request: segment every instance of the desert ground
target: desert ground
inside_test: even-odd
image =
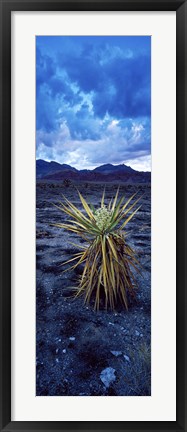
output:
[[[63,194],[82,210],[76,187],[89,202],[98,208],[105,184],[95,183],[83,183],[66,185],[62,182],[37,181],[36,194],[36,396],[146,396],[151,395],[151,189],[150,184],[134,184],[128,185],[124,183],[120,185],[120,194],[128,198],[136,191],[140,196],[144,194],[141,200],[142,207],[127,226],[129,244],[135,249],[142,267],[142,275],[137,274],[138,287],[135,299],[129,301],[129,308],[127,312],[119,303],[115,311],[105,310],[102,303],[99,311],[94,311],[93,302],[86,306],[82,297],[74,299],[72,295],[72,288],[76,285],[77,279],[83,268],[63,272],[64,268],[61,264],[72,257],[74,253],[79,252],[79,246],[83,240],[74,234],[58,228],[51,224],[64,221],[66,216],[53,205],[63,200]],[[106,203],[115,195],[118,184],[106,184]],[[73,246],[70,241],[78,245]]]

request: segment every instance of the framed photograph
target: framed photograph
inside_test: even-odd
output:
[[[186,129],[186,0],[116,2],[14,1],[0,0],[1,52],[1,180],[0,184],[1,262],[1,400],[1,431],[78,430],[181,430],[186,431],[186,370],[185,361],[186,339],[185,263],[186,241],[185,207],[186,165],[185,133]]]

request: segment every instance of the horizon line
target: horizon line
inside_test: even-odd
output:
[[[76,169],[78,171],[86,170],[90,171],[94,171],[93,170],[102,166],[107,165],[117,166],[124,165],[128,167],[137,172],[145,172],[143,173],[150,172],[151,174],[151,170],[143,171],[137,170],[133,168],[129,165],[127,165],[124,163],[115,164],[113,163],[106,163],[99,165],[98,165],[94,168],[85,168],[77,169],[77,168],[73,166],[63,162],[63,163],[58,162],[55,160],[47,160],[39,158],[36,158],[36,162],[37,160],[41,160],[48,163],[54,162],[60,165],[67,165],[71,167],[72,168]]]

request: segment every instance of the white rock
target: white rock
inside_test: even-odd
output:
[[[66,349],[62,349],[64,350],[61,352],[66,353]]]
[[[69,337],[69,340],[74,341],[75,339],[75,337]]]
[[[141,335],[140,334],[136,329],[135,334],[137,336]]]
[[[130,360],[129,356],[125,355],[124,356],[125,360],[129,362],[130,362]]]
[[[105,368],[102,372],[101,371],[100,378],[102,382],[107,388],[110,387],[111,383],[115,381],[116,379],[115,373],[115,369],[111,367],[107,367],[109,368]]]
[[[113,355],[117,357],[123,354],[122,353],[121,351],[120,351],[110,351]]]

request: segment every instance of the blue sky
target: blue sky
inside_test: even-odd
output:
[[[100,36],[36,36],[36,156],[47,161],[54,160],[61,163],[69,164],[79,169],[86,168],[91,169],[105,163],[120,164],[124,163],[138,170],[151,171],[151,38],[147,36]]]

